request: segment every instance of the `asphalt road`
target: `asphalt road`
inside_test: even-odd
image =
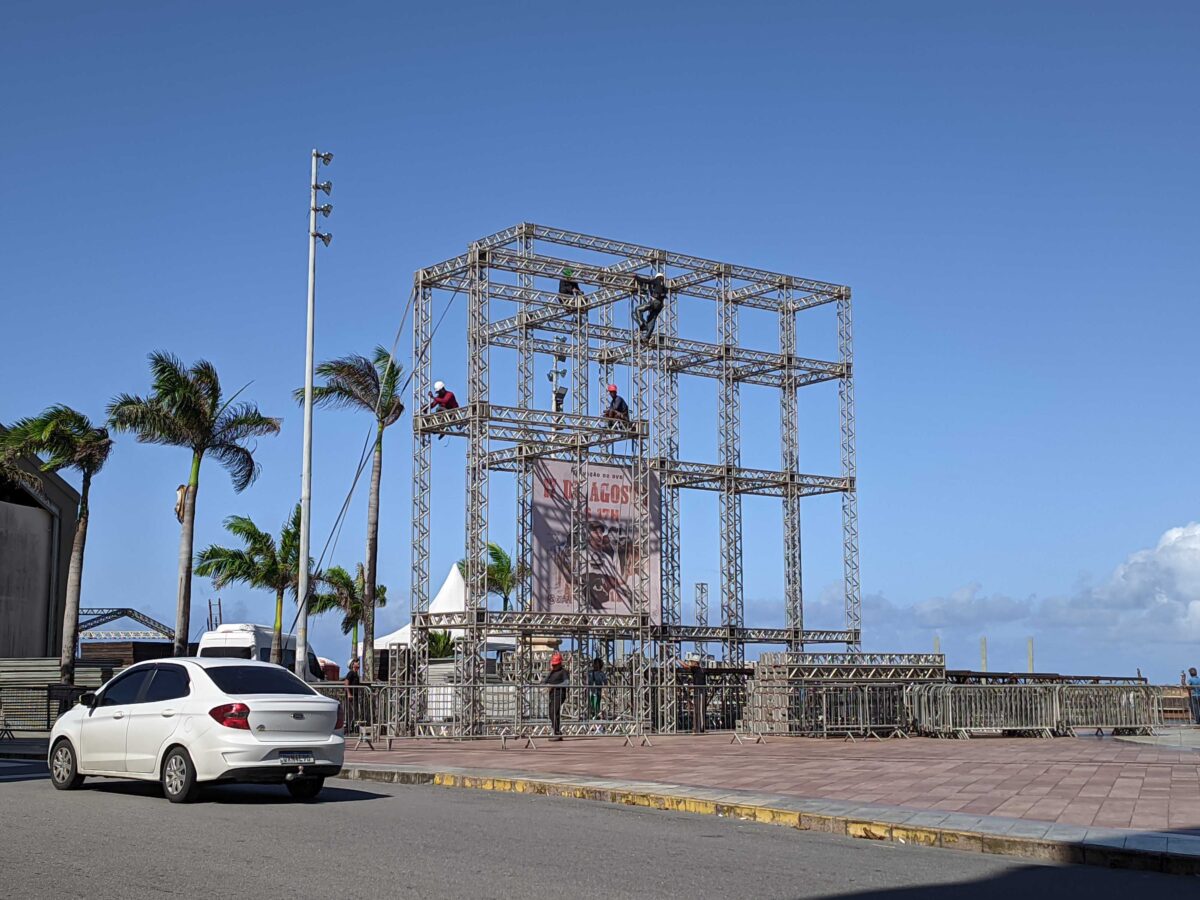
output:
[[[40,765],[0,761],[0,894],[8,899],[85,897],[89,900],[196,897],[272,900],[283,897],[547,898],[866,897],[900,900],[1086,898],[1196,898],[1197,879],[1083,867],[1037,865],[974,854],[881,844],[721,819],[550,798],[332,780],[318,803],[296,804],[281,787],[211,788],[203,801],[189,806],[169,805],[154,785],[92,779],[79,792],[55,792]]]

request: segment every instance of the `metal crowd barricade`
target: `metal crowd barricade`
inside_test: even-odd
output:
[[[750,685],[746,710],[740,730],[757,735],[787,735],[842,738],[906,736],[909,729],[909,716],[904,684],[823,684],[811,682],[755,682]]]
[[[1059,707],[1059,688],[1055,686],[1033,685],[921,685],[912,688],[912,701],[918,730],[922,733],[936,736],[961,738],[985,734],[1020,734],[1050,737],[1058,731],[1061,718]]]
[[[1114,733],[1147,734],[1163,724],[1163,691],[1160,687],[1128,685],[1065,685],[1061,687],[1061,731],[1072,734],[1078,729],[1101,731],[1109,730]]]
[[[1052,736],[1058,734],[1073,734],[1078,729],[1104,730],[1129,733],[1150,733],[1162,723],[1162,692],[1160,688],[1142,685],[954,685],[917,685],[909,691],[910,707],[919,732],[933,736],[958,737],[986,734]]]

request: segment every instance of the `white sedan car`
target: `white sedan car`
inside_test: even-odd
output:
[[[322,696],[286,669],[271,664],[232,658],[187,658],[144,662],[131,666],[94,694],[89,693],[57,720],[51,734],[48,762],[53,786],[64,791],[79,786],[86,775],[161,781],[165,796],[174,803],[195,799],[202,783],[241,782],[285,784],[294,798],[311,799],[319,793],[326,778],[339,773],[344,755],[343,720],[339,702]]]

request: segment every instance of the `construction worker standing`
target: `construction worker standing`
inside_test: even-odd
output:
[[[569,678],[567,671],[563,665],[563,655],[557,651],[551,656],[550,669],[543,683],[548,687],[549,695],[549,713],[552,732],[551,741],[562,741],[561,720],[561,711],[566,698]]]
[[[650,277],[638,275],[633,276],[638,293],[643,299],[634,312],[634,316],[642,335],[643,339],[648,339],[653,333],[656,321],[663,309],[667,298],[668,292],[665,274],[660,270]],[[646,294],[641,292],[646,288]]]

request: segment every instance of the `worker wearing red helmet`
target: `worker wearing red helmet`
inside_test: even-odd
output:
[[[609,397],[609,404],[603,414],[604,418],[625,424],[629,423],[630,419],[629,408],[625,400],[619,396],[617,385],[609,384],[607,388]]]
[[[550,669],[544,681],[549,689],[549,710],[552,732],[551,741],[562,741],[561,722],[561,710],[567,696],[568,674],[563,665],[563,657],[561,653],[556,651],[552,656],[550,662]]]

